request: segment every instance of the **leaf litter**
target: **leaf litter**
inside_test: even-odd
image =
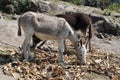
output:
[[[58,51],[54,52],[53,51],[51,55],[49,52],[50,51],[41,51],[38,49],[37,48],[34,52],[35,57],[33,61],[28,62],[26,61],[22,61],[20,60],[21,56],[21,51],[15,49],[5,48],[0,48],[0,61],[1,63],[7,61],[11,60],[10,62],[6,62],[3,67],[3,73],[7,75],[11,75],[12,76],[18,80],[81,80],[85,78],[87,73],[94,72],[92,73],[96,73],[100,75],[105,75],[111,78],[111,80],[119,80],[120,78],[120,56],[115,55],[110,53],[108,53],[95,49],[95,47],[93,47],[91,53],[88,53],[87,58],[87,64],[85,65],[81,65],[74,54],[75,52],[75,51],[71,49],[66,52],[70,54],[69,55],[65,54],[64,56],[63,54],[64,61],[66,64],[70,66],[70,67],[66,69],[61,66],[59,62],[59,56]],[[3,57],[3,56],[7,56],[8,57]],[[6,54],[3,54],[4,53]]]

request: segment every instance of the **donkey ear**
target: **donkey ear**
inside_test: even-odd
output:
[[[77,47],[81,46],[80,45],[79,42],[76,42],[75,45]]]
[[[81,38],[80,41],[79,40],[81,47],[83,44],[83,42]]]
[[[80,35],[77,35],[78,39],[80,39],[81,37]],[[79,40],[79,41],[81,41]]]
[[[76,47],[80,47],[81,45],[80,40],[78,40],[75,44]]]

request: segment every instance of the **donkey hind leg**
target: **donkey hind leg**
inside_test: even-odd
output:
[[[87,37],[86,36],[86,41],[85,46],[88,51],[89,51],[89,47],[88,46],[89,42],[89,38]]]
[[[29,28],[26,30],[24,30],[25,34],[25,38],[22,46],[23,50],[23,54],[24,60],[25,58],[28,62],[28,59],[33,57],[30,50],[30,43],[32,36],[34,32],[34,30]]]
[[[27,48],[26,50],[27,46],[27,39],[25,38],[23,43],[22,46],[22,59],[27,59],[28,55],[26,58],[27,52]]]
[[[30,49],[32,49],[30,47],[30,43],[28,43],[27,48],[28,54],[28,58],[29,60],[33,60],[34,56]],[[30,42],[30,41],[29,40],[29,42]]]
[[[23,56],[23,60],[24,59],[28,61],[29,55],[30,50],[28,50],[29,46],[28,36],[27,38],[26,36],[22,46],[22,50],[23,54],[22,52]]]
[[[91,39],[89,39],[89,50],[91,53]]]

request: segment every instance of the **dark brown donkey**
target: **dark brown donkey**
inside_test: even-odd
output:
[[[86,48],[89,42],[89,51],[91,51],[91,45],[92,31],[92,21],[90,17],[83,13],[68,13],[64,14],[58,14],[54,16],[65,18],[68,23],[69,23],[76,33],[79,32],[77,33],[82,32],[83,35],[81,36],[85,38],[86,42]],[[38,39],[34,34],[33,36],[33,46],[31,47],[35,48],[35,46],[42,40]],[[45,41],[39,46],[41,46],[47,41]]]

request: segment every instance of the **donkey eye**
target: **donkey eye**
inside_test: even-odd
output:
[[[80,45],[81,44],[77,43],[76,46],[79,47]]]
[[[80,36],[80,35],[77,36],[79,40]]]
[[[77,46],[79,47],[80,45],[78,42]]]

